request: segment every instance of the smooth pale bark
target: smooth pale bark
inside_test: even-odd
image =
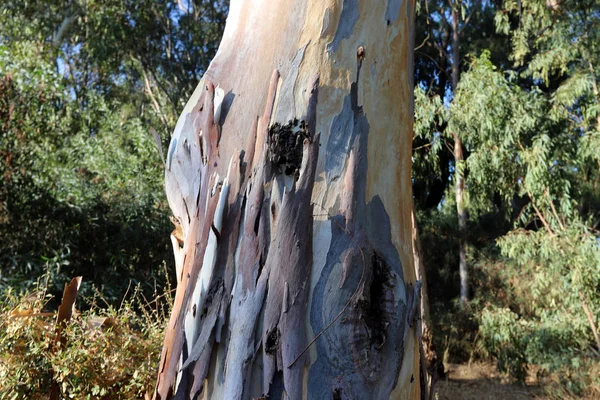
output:
[[[454,138],[455,178],[455,192],[459,232],[459,265],[460,287],[460,302],[462,306],[467,302],[469,294],[468,281],[468,268],[466,254],[466,241],[465,239],[468,219],[468,215],[465,203],[464,204],[465,180],[463,166],[464,160],[462,139],[456,134],[453,134]],[[452,9],[451,13],[452,17],[452,90],[456,93],[460,72],[460,39],[459,16],[460,1],[456,0],[449,0]]]
[[[172,234],[178,278],[174,307],[166,332],[154,398],[268,399],[414,399],[420,397],[419,358],[416,325],[419,303],[412,253],[411,220],[412,61],[414,1],[302,0],[233,0],[219,51],[180,117],[166,157],[166,191],[178,227]]]

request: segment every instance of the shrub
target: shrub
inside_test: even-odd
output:
[[[117,308],[112,307],[104,308],[99,306],[100,295],[83,300],[90,309],[83,312],[77,312],[62,332],[62,337],[66,339],[66,345],[56,347],[55,342],[55,313],[43,311],[50,298],[43,290],[19,296],[9,288],[0,299],[0,400],[39,399],[47,398],[53,381],[57,382],[62,398],[87,399],[145,399],[152,391],[161,349],[163,332],[170,302],[170,291],[148,302],[137,287],[130,297]]]

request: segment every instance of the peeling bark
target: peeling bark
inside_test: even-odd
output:
[[[167,154],[165,178],[166,188],[176,227],[172,235],[178,280],[173,312],[167,328],[154,398],[268,399],[360,399],[419,398],[419,358],[416,325],[419,292],[413,265],[411,224],[412,52],[414,2],[341,0],[240,0],[232,1],[225,31],[218,53],[180,117]]]

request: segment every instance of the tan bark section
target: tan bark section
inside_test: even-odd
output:
[[[371,398],[415,399],[419,397],[419,354],[413,305],[417,305],[411,231],[412,54],[414,1],[320,0],[233,0],[219,51],[178,121],[166,161],[167,194],[180,234],[173,239],[178,276],[178,286],[172,318],[167,328],[155,398],[185,398],[201,392],[205,398],[245,398],[273,393],[280,384],[289,399],[315,398],[323,387],[316,387],[314,367],[330,372],[329,364],[340,373],[339,384],[332,382],[327,395],[336,398],[357,398],[351,394],[372,387]],[[291,174],[279,172],[273,162],[273,127],[287,125],[297,132],[305,132],[301,164]],[[338,348],[341,358],[355,360],[347,365],[322,352]],[[365,383],[344,381],[344,368]],[[402,360],[397,370],[386,368]],[[298,126],[289,123],[296,118],[303,121]],[[380,311],[391,315],[369,315]],[[399,327],[392,333],[387,325]]]

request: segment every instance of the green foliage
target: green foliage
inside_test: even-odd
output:
[[[0,6],[0,237],[0,399],[48,398],[51,378],[59,382],[60,391],[67,398],[90,399],[142,399],[153,386],[169,298],[164,299],[172,257],[169,214],[163,183],[163,166],[152,131],[156,131],[163,146],[169,139],[179,113],[217,49],[227,10],[227,1],[132,1],[110,0],[74,1],[6,0]],[[89,300],[82,303],[82,310],[63,331],[68,345],[54,352],[55,316],[38,312],[55,310],[63,283],[78,275],[85,277],[79,293]],[[18,294],[36,289],[39,276],[47,277],[43,292],[28,298]],[[136,288],[134,296],[115,307],[131,285]],[[89,324],[100,319],[111,323],[102,329]],[[93,300],[101,293],[102,305]]]
[[[89,310],[75,315],[62,332],[66,345],[57,347],[55,341],[55,314],[44,312],[43,307],[50,299],[42,289],[27,296],[18,296],[12,291],[6,292],[0,300],[0,399],[47,399],[53,380],[58,383],[59,391],[64,398],[89,399],[144,399],[145,394],[153,390],[153,382],[162,344],[163,328],[166,321],[170,296],[156,298],[151,304],[145,301],[137,288],[119,308],[98,307],[97,298],[90,298]]]
[[[437,338],[438,348],[449,348],[454,358],[495,356],[501,368],[516,378],[523,379],[528,368],[536,366],[554,394],[577,396],[597,394],[598,382],[590,372],[598,369],[597,348],[591,327],[600,323],[600,233],[597,229],[600,218],[600,93],[598,89],[600,54],[600,2],[528,0],[482,3],[458,0],[462,15],[459,25],[461,60],[452,60],[451,13],[440,1],[421,6],[421,27],[417,29],[414,162],[413,182],[423,244],[428,272],[434,324],[442,336]],[[473,298],[465,311],[457,309],[454,299],[458,296],[457,251],[458,223],[454,215],[454,174],[463,174],[469,213],[467,239]],[[454,134],[462,139],[466,161],[457,164],[451,154]],[[461,73],[456,91],[449,85],[451,65],[458,61]],[[492,14],[496,31],[492,33],[480,25]],[[478,46],[472,29],[477,29],[487,45]],[[441,183],[443,195],[430,199]],[[553,376],[561,377],[552,385]],[[507,49],[503,56],[497,49]]]
[[[494,206],[494,197],[497,193],[509,202],[516,193],[516,182],[522,173],[521,162],[519,152],[523,142],[530,140],[537,130],[543,117],[544,105],[543,99],[535,90],[527,93],[511,82],[511,76],[500,72],[491,62],[488,53],[484,52],[481,57],[473,59],[470,70],[463,74],[453,101],[450,107],[448,126],[450,130],[460,136],[469,154],[465,167],[468,171],[469,176],[468,187],[470,212],[491,212]]]
[[[61,282],[78,274],[97,285],[110,302],[116,301],[125,292],[129,278],[140,284],[146,294],[163,285],[165,278],[161,265],[172,260],[169,215],[163,184],[163,168],[152,131],[160,132],[161,142],[166,143],[181,108],[191,93],[217,47],[227,10],[226,2],[191,1],[184,4],[176,1],[152,1],[134,2],[109,0],[64,2],[35,0],[23,2],[4,1],[0,6],[0,217],[0,289],[8,287],[32,288],[38,276],[50,271],[54,282]],[[50,289],[56,294],[61,288]]]
[[[161,107],[166,109],[161,112],[172,128],[179,110],[187,100],[216,50],[224,24],[228,6],[225,0],[212,1],[200,0],[184,2],[164,0],[123,1],[119,0],[79,0],[68,2],[31,0],[23,2],[7,0],[0,7],[0,30],[2,34],[2,41],[7,43],[32,42],[44,44],[44,53],[57,67],[69,82],[70,88],[84,106],[86,92],[91,89],[104,95],[135,103],[139,107],[144,99],[149,106],[147,79]]]
[[[588,347],[593,349],[589,322],[583,310],[586,306],[596,311],[600,306],[600,297],[597,289],[600,285],[600,248],[596,237],[590,233],[584,225],[572,222],[563,229],[552,234],[542,230],[534,232],[523,230],[517,230],[498,241],[503,253],[516,262],[506,264],[510,269],[507,274],[526,278],[526,288],[515,282],[516,290],[520,290],[519,301],[511,304],[517,313],[512,313],[526,329],[520,330],[526,341],[521,344],[521,354],[525,356],[528,363],[538,365],[550,371],[554,371],[562,367],[573,367],[572,362],[588,352]],[[498,323],[501,314],[492,309],[484,315],[484,337],[489,338],[493,336],[491,326]],[[504,362],[509,364],[513,361],[509,359]]]
[[[3,265],[0,285],[13,285],[28,279],[30,283],[49,266],[65,278],[81,273],[105,288],[106,295],[113,299],[124,290],[122,276],[130,276],[141,281],[158,274],[138,270],[135,266],[146,263],[158,267],[168,256],[166,205],[162,187],[162,166],[152,139],[138,117],[124,117],[119,113],[120,105],[116,100],[109,101],[91,90],[87,95],[87,108],[83,109],[69,96],[61,79],[48,63],[30,61],[35,48],[26,48],[22,60],[14,56],[21,48],[20,43],[14,52],[4,48],[0,54],[1,89],[0,101],[7,111],[2,120],[2,176],[0,230],[6,239],[0,246],[0,261]]]
[[[524,379],[526,375],[527,360],[524,358],[523,345],[526,336],[525,331],[526,326],[522,324],[517,315],[507,308],[495,309],[485,308],[481,315],[481,321],[480,332],[484,339],[485,347],[487,351],[492,352],[497,356],[499,366],[502,371],[507,371],[520,379]]]
[[[426,265],[437,349],[447,349],[451,358],[495,357],[501,369],[520,380],[535,365],[554,398],[600,395],[598,352],[584,308],[589,309],[596,326],[600,323],[600,93],[598,89],[600,56],[600,1],[509,0],[494,2],[432,0],[419,4],[415,40],[415,133],[413,147],[413,188]],[[0,339],[0,398],[34,398],[47,395],[52,370],[61,383],[61,389],[75,398],[139,398],[151,387],[164,317],[149,310],[146,304],[133,299],[118,309],[92,304],[67,327],[68,346],[55,353],[49,351],[54,332],[52,317],[14,316],[23,300],[14,291],[35,288],[38,277],[47,273],[50,293],[75,275],[84,275],[83,294],[91,296],[97,286],[111,306],[118,302],[132,278],[139,295],[163,291],[167,276],[160,267],[172,259],[161,163],[151,132],[156,129],[164,146],[180,111],[215,52],[227,12],[227,1],[77,0],[69,2],[30,0],[23,2],[8,0],[0,5],[0,231],[0,290],[9,290],[3,300]],[[453,177],[465,176],[465,201],[470,214],[465,235],[473,297],[464,309],[458,306],[458,225]],[[91,329],[87,323],[93,315],[105,315],[118,323],[108,330]],[[460,57],[454,61],[451,2],[457,7]],[[456,163],[453,154],[454,136],[463,140],[464,161]],[[461,77],[457,88],[451,86],[453,66],[457,64]],[[41,309],[42,295],[26,310]]]
[[[429,181],[442,178],[440,163],[440,153],[444,144],[443,139],[439,134],[440,130],[440,125],[444,123],[444,109],[442,105],[442,101],[439,96],[428,96],[423,87],[417,86],[414,91],[415,111],[414,129],[413,150],[413,176],[420,177],[428,177],[420,180],[414,184],[422,183],[426,185],[430,185]]]

